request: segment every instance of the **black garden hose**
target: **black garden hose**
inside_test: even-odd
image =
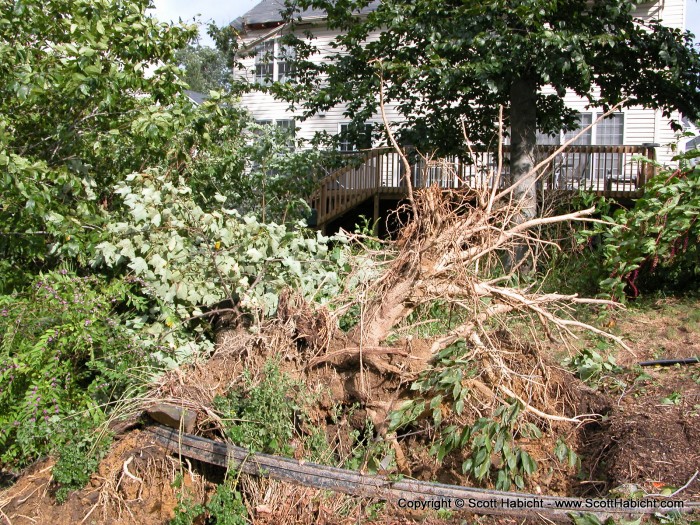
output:
[[[668,359],[664,359],[648,361],[639,362],[638,364],[641,366],[671,366],[677,364],[685,365],[690,364],[696,364],[700,363],[700,358],[696,357],[690,357],[692,358]]]

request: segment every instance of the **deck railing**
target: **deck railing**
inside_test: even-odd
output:
[[[617,145],[583,146],[569,146],[549,161],[541,173],[539,186],[540,190],[569,192],[583,190],[614,197],[635,197],[640,195],[643,185],[653,174],[653,164],[641,162],[641,156],[654,160],[654,147]],[[311,207],[316,210],[318,224],[323,225],[375,195],[399,198],[407,192],[404,166],[399,155],[392,148],[382,148],[355,154],[347,165],[321,180],[319,188],[310,199]],[[409,154],[412,184],[417,188],[427,187],[435,184],[446,189],[491,187],[496,177],[498,160],[496,152],[477,147],[473,149],[474,154],[467,160],[454,156],[430,160]],[[504,145],[500,183],[505,184],[509,177],[509,147]],[[537,146],[536,162],[550,157],[558,146]]]

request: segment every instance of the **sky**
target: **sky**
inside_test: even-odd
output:
[[[155,7],[154,14],[161,20],[167,22],[172,21],[177,22],[179,18],[186,22],[192,22],[196,18],[205,26],[210,20],[221,26],[228,23],[249,10],[261,0],[154,0]],[[700,0],[687,0],[687,14],[686,27],[696,35],[696,42],[700,42]],[[213,46],[213,43],[204,31],[200,31],[201,37],[200,44]]]
[[[687,0],[686,19],[686,28],[695,34],[695,39],[696,43],[700,42],[700,2],[697,0]]]
[[[176,22],[180,19],[186,22],[192,22],[196,18],[205,27],[211,20],[220,26],[227,24],[246,12],[260,2],[259,0],[152,0],[155,6],[154,13],[159,20],[166,22]],[[213,42],[206,34],[205,30],[200,30],[201,39],[200,43],[204,45],[213,46]]]

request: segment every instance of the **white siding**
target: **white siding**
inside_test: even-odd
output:
[[[332,135],[338,132],[339,124],[349,120],[344,114],[344,107],[340,106],[301,122],[299,118],[301,111],[289,111],[288,104],[274,100],[270,95],[258,92],[243,95],[241,102],[257,120],[270,120],[295,119],[298,130],[296,137],[307,141],[311,139],[316,132],[326,132]],[[639,145],[645,143],[656,143],[661,145],[657,150],[657,159],[667,164],[673,155],[669,146],[677,139],[670,127],[670,120],[662,116],[661,112],[637,107],[624,109],[624,143],[628,145]],[[634,15],[646,20],[658,20],[668,26],[681,29],[685,27],[686,5],[685,0],[660,0],[656,2],[649,2],[638,5]],[[327,60],[327,56],[335,51],[329,46],[336,33],[324,28],[317,27],[312,30],[314,36],[313,43],[321,52],[312,59],[316,61]],[[567,93],[565,101],[568,106],[582,112],[594,111],[599,115],[603,110],[587,108],[587,102],[571,93]],[[243,77],[250,81],[254,81],[254,57],[249,57],[242,60],[247,74],[239,71],[235,73],[238,78]],[[244,43],[249,44],[274,31],[269,29],[248,32]],[[390,121],[396,121],[400,118],[393,105],[388,105],[387,112]],[[381,118],[378,114],[373,116],[371,122],[381,123]],[[274,36],[279,36],[279,30]]]
[[[686,18],[686,0],[660,0],[656,2],[648,2],[640,4],[634,11],[634,15],[640,18],[648,20],[657,20],[669,27],[684,29]]]
[[[242,106],[249,110],[256,120],[275,120],[292,118],[296,120],[297,132],[296,137],[307,141],[313,138],[315,133],[324,131],[331,135],[337,134],[341,123],[347,122],[351,119],[344,115],[345,106],[337,106],[325,112],[318,114],[303,122],[298,119],[303,110],[289,111],[289,105],[284,102],[277,101],[268,93],[254,92],[243,95],[241,102]],[[334,51],[329,45],[337,33],[323,28],[316,28],[312,31],[315,37],[312,41],[320,52],[311,59],[318,63],[324,60]],[[253,57],[247,57],[241,60],[246,72],[236,71],[234,76],[253,82],[255,61]],[[243,44],[248,44],[257,40],[270,32],[269,28],[249,33]],[[386,108],[387,118],[392,122],[398,121],[400,118],[394,104],[387,104]],[[368,122],[382,123],[381,114],[375,114]]]

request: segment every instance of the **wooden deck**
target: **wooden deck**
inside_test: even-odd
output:
[[[611,197],[635,198],[639,196],[645,183],[653,174],[653,164],[638,161],[639,155],[654,160],[654,148],[643,146],[569,146],[552,160],[547,167],[540,186],[541,191],[553,191],[574,192],[583,190]],[[330,222],[342,216],[369,199],[374,199],[375,219],[378,213],[378,204],[380,199],[402,199],[407,193],[403,164],[399,156],[392,148],[368,150],[348,157],[348,165],[332,173],[323,179],[310,199],[310,206],[316,211],[317,227],[323,228]],[[435,184],[444,189],[471,188],[487,188],[492,184],[497,162],[496,154],[491,151],[476,149],[474,162],[466,162],[456,157],[450,157],[427,161],[421,157],[411,164],[411,178],[414,188],[424,188]],[[551,155],[558,146],[538,146],[537,157],[543,159]],[[504,149],[504,176],[501,180],[507,179],[508,149],[507,145]]]

